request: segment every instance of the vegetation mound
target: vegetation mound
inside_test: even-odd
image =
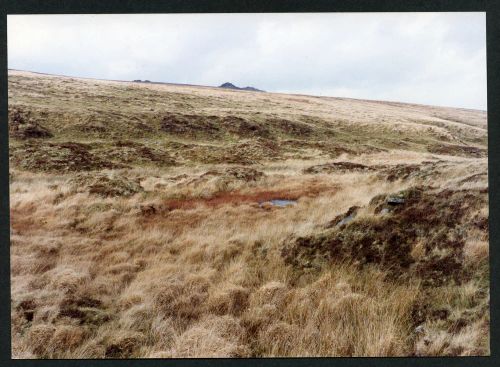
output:
[[[26,142],[25,144],[11,149],[11,158],[14,163],[23,169],[36,171],[59,172],[64,172],[87,171],[105,169],[122,168],[126,166],[114,163],[100,157],[90,152],[90,148],[89,144],[71,142],[55,143],[44,143]]]
[[[217,169],[208,171],[203,174],[199,176],[199,179],[206,179],[212,177],[216,177],[222,180],[227,181],[232,181],[255,182],[264,177],[264,173],[253,168],[238,166],[221,169]]]
[[[309,167],[303,170],[304,173],[309,174],[329,173],[336,172],[336,173],[341,172],[361,172],[374,171],[375,168],[361,164],[350,162],[334,162],[332,163],[322,164]]]
[[[9,133],[10,137],[24,140],[34,138],[49,138],[53,136],[51,132],[36,121],[32,118],[30,116],[29,112],[27,113],[19,109],[9,110]]]
[[[189,114],[178,114],[170,113],[165,115],[161,123],[161,130],[168,133],[176,135],[185,135],[193,137],[204,135],[215,136],[221,136],[221,130],[217,123],[218,118],[215,116],[208,116]]]
[[[344,226],[329,229],[321,233],[295,239],[284,247],[282,253],[286,263],[300,267],[312,267],[325,259],[335,262],[351,261],[360,266],[378,264],[394,278],[420,277],[425,285],[432,286],[451,282],[462,283],[469,275],[464,267],[463,254],[465,242],[462,229],[474,224],[466,220],[467,213],[478,209],[487,202],[487,195],[479,192],[446,190],[440,191],[433,191],[428,188],[417,187],[403,191],[394,195],[380,195],[373,198],[368,209],[373,215],[356,218]]]
[[[158,147],[148,146],[142,143],[128,140],[119,140],[111,146],[99,146],[95,149],[95,153],[101,156],[105,156],[107,160],[118,162],[122,164],[142,164],[146,163],[158,166],[167,166],[165,167],[176,165],[176,162],[170,153]]]
[[[251,118],[232,115],[222,116],[195,114],[168,113],[164,116],[160,125],[160,129],[165,132],[174,135],[188,137],[203,137],[211,139],[225,137],[229,138],[233,137],[246,138],[258,137],[265,138],[278,137],[283,135],[288,136],[300,137],[312,135],[316,130],[308,124],[283,118]]]
[[[256,163],[267,160],[272,160],[279,159],[280,153],[279,145],[270,140],[261,138],[250,139],[239,142],[226,149],[222,158],[222,162],[250,165]]]
[[[428,151],[432,153],[446,155],[453,155],[467,157],[471,157],[480,158],[487,157],[487,149],[478,147],[461,145],[445,144],[436,144],[428,147]]]
[[[72,188],[77,192],[86,192],[104,197],[130,196],[137,193],[144,191],[139,182],[131,180],[121,175],[114,173],[101,173],[78,173],[68,181]]]

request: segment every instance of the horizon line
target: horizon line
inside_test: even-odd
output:
[[[72,78],[95,80],[116,82],[131,83],[154,84],[185,86],[211,88],[220,88],[228,91],[239,92],[264,93],[280,94],[297,96],[301,96],[317,98],[323,98],[344,99],[380,103],[395,103],[405,105],[423,106],[428,107],[447,108],[473,111],[488,112],[487,108],[485,109],[461,107],[438,105],[433,105],[411,102],[388,100],[384,100],[360,98],[347,97],[320,95],[316,95],[300,93],[271,92],[266,90],[252,91],[241,89],[237,89],[225,88],[218,86],[185,83],[163,82],[162,81],[134,82],[134,80],[110,79],[59,74],[48,73],[46,72],[9,68],[8,66],[7,71],[17,71],[50,76]],[[226,81],[221,84],[228,83],[235,85],[233,82]]]

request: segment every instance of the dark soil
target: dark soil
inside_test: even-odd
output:
[[[281,118],[271,118],[266,120],[266,124],[272,126],[282,133],[288,135],[301,137],[302,136],[306,136],[311,135],[314,131],[312,127],[304,123],[293,121]]]
[[[391,279],[417,277],[421,279],[424,286],[436,286],[450,282],[459,283],[468,279],[469,275],[463,265],[463,249],[465,242],[463,235],[465,226],[470,225],[466,214],[472,209],[478,209],[487,202],[487,196],[477,191],[459,191],[445,190],[436,192],[419,186],[393,195],[379,195],[370,201],[370,208],[375,214],[388,207],[387,198],[396,196],[403,199],[404,203],[390,209],[389,215],[371,218],[356,219],[344,226],[327,230],[318,234],[307,237],[299,237],[285,244],[282,255],[286,263],[299,268],[310,267],[316,257],[332,261],[350,261],[360,266],[375,264],[386,270]],[[411,251],[417,243],[424,243],[424,255],[418,259],[412,258]]]
[[[485,172],[481,172],[483,173],[474,174],[465,178],[458,182],[462,184],[465,183],[476,182],[480,180],[485,176],[487,176],[487,173]]]
[[[112,318],[110,314],[106,311],[104,309],[102,301],[86,296],[81,296],[71,295],[64,299],[63,299],[59,305],[59,318],[66,317],[76,320],[81,325],[87,324],[88,325],[100,325],[111,320]]]
[[[374,171],[375,168],[361,164],[354,163],[350,162],[334,162],[325,164],[312,166],[307,168],[303,170],[303,173],[310,174],[326,173],[349,172],[363,172]]]
[[[19,139],[24,140],[29,139],[44,138],[48,138],[53,137],[53,134],[39,123],[32,118],[31,118],[29,113],[25,112],[20,109],[14,109],[9,111],[9,133],[10,137]]]
[[[132,336],[123,337],[110,342],[106,347],[105,354],[105,358],[119,359],[126,358],[130,358],[136,349],[144,342],[141,337],[136,336],[132,335]]]
[[[240,163],[245,165],[257,163],[264,160],[274,160],[280,156],[279,146],[274,142],[270,140],[260,138],[255,140],[243,141],[232,146],[227,149],[223,157],[223,162],[232,163]]]
[[[234,166],[236,167],[231,167],[221,170],[211,170],[204,173],[198,177],[198,180],[207,178],[208,177],[218,177],[225,178],[229,180],[238,180],[246,182],[254,182],[260,179],[266,175],[262,172],[257,170],[249,167],[243,167]]]
[[[221,119],[222,124],[229,132],[241,137],[258,137],[269,138],[271,135],[269,128],[265,125],[245,119],[240,117],[232,116],[227,116]]]
[[[311,139],[306,140],[296,139],[285,139],[280,142],[283,147],[287,147],[290,149],[302,150],[303,149],[316,149],[322,152],[327,155],[332,159],[337,157],[343,154],[356,154],[359,152],[352,149],[334,142],[328,141],[315,141]]]
[[[104,146],[95,149],[96,154],[106,158],[108,160],[121,164],[132,164],[137,163],[142,164],[147,163],[159,166],[171,166],[176,164],[175,159],[166,151],[157,147],[153,148],[140,143],[127,140],[119,140],[112,147]]]
[[[467,157],[471,157],[478,158],[487,157],[487,149],[477,147],[460,145],[444,144],[436,144],[428,147],[428,151],[432,153],[446,155],[462,156]]]
[[[399,164],[395,166],[387,169],[383,174],[386,175],[386,179],[391,182],[398,180],[404,180],[409,178],[413,176],[417,173],[421,171],[420,165],[414,164],[407,165],[405,164]]]
[[[242,138],[249,138],[258,137],[271,139],[283,135],[294,137],[303,137],[313,135],[314,129],[306,123],[280,118],[268,118],[262,121],[244,117],[231,115],[225,116],[179,114],[169,113],[163,117],[160,126],[161,130],[170,134],[178,135],[188,137],[203,137],[214,138],[226,136],[230,136]]]
[[[194,137],[202,135],[217,136],[221,136],[221,131],[218,116],[207,116],[197,115],[179,114],[169,113],[163,117],[161,124],[161,130],[171,134]]]
[[[22,146],[15,149],[11,149],[11,159],[19,166],[25,169],[36,171],[67,172],[84,171],[103,169],[121,168],[125,167],[124,165],[116,164],[91,153],[88,145],[80,143],[64,142],[66,143],[47,143],[43,144],[31,142],[27,142]]]
[[[234,135],[238,137],[244,137],[248,138],[253,137],[270,137],[271,133],[266,125],[240,117],[231,115],[223,117],[208,115],[169,114],[164,116],[161,125],[161,130],[171,134],[192,137],[221,137],[225,135]]]
[[[28,322],[31,322],[33,319],[35,311],[37,307],[37,306],[36,302],[32,299],[29,299],[22,301],[17,305],[16,310],[17,311],[21,313]]]

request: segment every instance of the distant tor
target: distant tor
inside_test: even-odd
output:
[[[225,82],[218,87],[221,88],[232,89],[239,90],[243,90],[260,92],[264,92],[265,91],[249,86],[242,88],[238,87],[233,84],[229,82]]]

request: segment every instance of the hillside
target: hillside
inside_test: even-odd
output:
[[[11,72],[9,80],[9,112],[12,116],[14,109],[26,120],[31,118],[53,134],[51,142],[58,143],[69,139],[90,144],[89,149],[97,153],[123,150],[115,146],[119,140],[131,140],[165,155],[177,156],[181,163],[229,163],[256,163],[264,158],[269,159],[336,157],[343,153],[358,154],[378,152],[394,149],[465,156],[486,156],[487,137],[486,130],[486,112],[478,111],[344,99],[261,93],[239,93],[208,87],[201,88],[113,82],[44,76],[20,72]],[[117,156],[112,162],[127,163]],[[272,146],[274,150],[271,158],[267,146]],[[246,149],[249,154],[238,154]]]
[[[9,75],[9,99],[12,313],[12,351],[15,358],[233,357],[304,356],[488,355],[489,349],[488,201],[486,112],[482,111],[389,102],[233,90],[221,88],[111,81],[55,76],[10,70]]]

